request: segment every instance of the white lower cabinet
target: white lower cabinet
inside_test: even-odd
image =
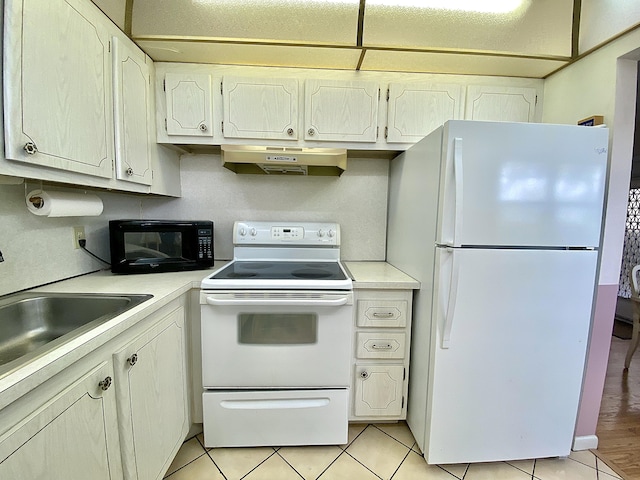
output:
[[[402,420],[406,418],[406,400],[408,389],[409,348],[410,342],[412,297],[412,290],[380,290],[356,289],[355,342],[353,360],[352,405],[350,421]]]
[[[185,317],[184,301],[175,300],[88,355],[82,358],[0,411],[0,479],[23,480],[111,480],[132,479],[141,480],[162,479],[190,428],[184,329]]]
[[[115,389],[112,384],[113,372],[111,361],[103,361],[88,372],[78,378],[39,408],[12,427],[0,437],[0,478],[16,480],[85,480],[89,477],[96,480],[116,480],[122,478],[118,439]]]
[[[125,478],[140,480],[161,479],[181,445],[189,429],[184,342],[184,310],[181,306],[113,355],[116,376],[120,435]]]

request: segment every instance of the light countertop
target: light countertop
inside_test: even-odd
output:
[[[374,262],[370,261],[356,262],[343,262],[353,281],[353,287],[357,289],[420,289],[420,282],[411,277],[388,263],[382,261]]]
[[[102,271],[65,280],[30,290],[30,292],[81,293],[135,294],[152,294],[152,298],[55,348],[9,371],[0,373],[0,410],[65,368],[98,348],[166,305],[194,288],[199,288],[201,280],[228,262],[216,262],[212,269],[195,271],[129,275],[115,275],[108,271]]]
[[[30,290],[31,292],[81,293],[132,294],[152,294],[152,298],[74,338],[56,348],[9,371],[0,371],[0,410],[6,406],[72,364],[116,337],[158,310],[191,290],[200,288],[201,281],[215,270],[225,265],[228,261],[218,261],[211,269],[194,271],[129,275],[115,275],[108,271],[102,271],[65,280]],[[419,282],[392,266],[384,262],[343,262],[352,278],[354,288],[377,289],[416,289],[420,287]]]

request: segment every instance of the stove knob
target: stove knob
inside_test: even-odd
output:
[[[257,231],[256,228],[251,228],[250,233],[251,236],[255,236],[257,235]]]
[[[240,228],[239,232],[240,236],[245,236],[246,234],[246,229],[244,228]]]
[[[334,231],[330,229],[327,234],[330,237],[334,237],[335,233]]]
[[[319,231],[318,229],[318,234],[317,232],[318,237],[324,237],[325,233],[321,228]]]

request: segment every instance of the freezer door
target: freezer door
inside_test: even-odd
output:
[[[442,249],[436,251],[436,283],[434,298],[426,424],[425,459],[431,464],[497,461],[570,455],[581,388],[592,308],[597,256],[593,251]]]
[[[537,246],[599,246],[607,163],[608,130],[604,129],[562,125],[458,121],[451,121],[444,125],[441,182],[439,202],[441,213],[438,226],[437,243],[458,246],[464,245]]]

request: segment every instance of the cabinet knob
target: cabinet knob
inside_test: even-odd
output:
[[[198,127],[200,131],[205,132],[209,129],[205,123],[200,123]]]
[[[32,142],[27,142],[24,146],[23,148],[27,154],[32,155],[36,154],[38,151],[36,144]]]
[[[103,380],[98,383],[100,384],[98,384],[101,389],[101,390],[105,391],[109,389],[112,383],[112,378],[109,376],[108,376]]]
[[[360,377],[363,379],[367,379],[369,377],[369,373],[367,371],[363,371],[360,373]]]
[[[309,136],[314,136],[315,134],[315,130],[313,128],[309,128],[307,133],[308,133]]]
[[[295,131],[291,128],[289,128],[287,129],[287,133],[289,136],[293,136],[294,132]]]
[[[138,359],[138,355],[137,354],[133,354],[132,356],[127,359],[127,363],[131,366],[133,366],[137,363]]]
[[[133,176],[134,172],[132,168],[130,167],[126,169],[125,173],[129,176]]]

